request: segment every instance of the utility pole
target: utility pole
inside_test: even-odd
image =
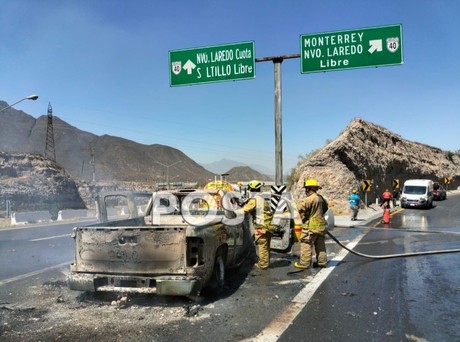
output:
[[[94,151],[95,150],[91,149],[91,158],[89,163],[90,163],[91,166],[92,164],[92,182],[94,182],[96,181],[95,170],[95,156]]]
[[[181,162],[181,160],[179,160],[171,164],[167,165],[162,163],[158,161],[154,161],[157,163],[165,167],[166,169],[166,176],[167,190],[171,189],[170,188],[169,181],[169,168]]]
[[[54,140],[53,123],[52,108],[50,102],[48,106],[47,123],[47,129],[46,140],[45,151],[45,155],[55,161],[56,161],[55,147]]]

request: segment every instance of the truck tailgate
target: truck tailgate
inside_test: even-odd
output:
[[[94,228],[82,227],[74,229],[77,249],[74,268],[76,272],[106,273],[133,274],[185,274],[186,232],[186,228],[180,228],[176,227],[100,227]]]

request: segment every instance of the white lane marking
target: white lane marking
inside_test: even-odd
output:
[[[332,245],[336,244],[336,242],[332,240],[328,240],[325,242],[327,246],[328,244]],[[343,244],[345,244],[349,242],[349,240],[345,240],[341,241]]]
[[[303,279],[285,280],[274,282],[275,285],[288,285],[297,284],[306,283],[308,280],[308,278],[305,278]]]
[[[73,261],[68,261],[63,263],[45,268],[40,270],[35,271],[21,275],[7,279],[3,280],[0,280],[0,286],[16,281],[22,280],[29,277],[34,276],[41,273],[58,268],[66,266],[69,266],[72,262]]]
[[[52,236],[49,237],[34,239],[28,241],[32,242],[46,240],[51,239],[58,238],[62,237],[71,236],[71,234],[64,234],[60,235]]]
[[[374,241],[364,242],[359,245],[365,245],[382,244],[387,244],[390,242],[387,240],[376,240],[378,241]]]
[[[275,342],[292,323],[296,317],[302,310],[306,306],[308,302],[319,287],[326,279],[334,269],[337,264],[349,253],[346,249],[342,249],[340,253],[329,262],[330,266],[321,270],[314,276],[310,276],[306,278],[309,282],[297,295],[287,307],[283,310],[283,314],[279,316],[269,323],[255,338],[243,340],[247,342],[251,341],[252,342]],[[356,237],[352,242],[347,245],[348,248],[353,249],[359,241],[363,238],[364,234],[363,234]]]

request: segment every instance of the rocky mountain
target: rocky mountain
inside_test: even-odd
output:
[[[159,144],[145,145],[124,139],[107,135],[99,136],[79,130],[53,115],[53,126],[56,160],[49,156],[44,158],[47,132],[48,116],[44,115],[36,119],[22,111],[10,108],[0,112],[0,149],[2,156],[0,163],[0,184],[2,191],[0,195],[0,212],[6,207],[5,203],[8,199],[15,211],[31,211],[45,208],[49,210],[62,209],[73,209],[93,206],[95,195],[102,191],[152,191],[167,182],[185,182],[191,184],[196,183],[201,187],[217,175],[207,170],[177,149]],[[0,109],[9,105],[5,102],[0,100]],[[252,170],[245,170],[244,175],[250,175]]]
[[[204,168],[219,175],[221,174],[228,173],[229,170],[235,167],[245,166],[243,163],[232,160],[226,159],[225,158],[218,161],[206,164],[201,164]]]
[[[247,166],[238,166],[240,167],[235,167],[231,169],[226,173],[228,173],[227,180],[230,182],[235,183],[239,181],[240,181],[244,182],[253,180],[266,181],[272,181],[272,179],[266,175],[263,174]]]
[[[37,154],[13,153],[0,152],[0,207],[2,211],[6,206],[6,202],[10,201],[10,207],[17,211],[30,211],[45,210],[50,211],[56,218],[58,210],[65,209],[81,209],[85,208],[85,204],[80,196],[76,184],[61,166],[49,159]]]
[[[226,159],[225,158],[218,161],[212,163],[206,164],[201,164],[204,168],[216,174],[221,175],[219,174],[229,173],[229,170],[236,167],[242,167],[246,166],[262,174],[268,175],[274,173],[265,167],[260,165],[250,164],[252,165],[246,165],[240,162],[232,160]]]
[[[347,207],[347,198],[352,188],[355,187],[361,190],[361,198],[365,197],[360,186],[364,180],[369,180],[371,184],[371,191],[367,193],[368,202],[374,202],[386,188],[392,189],[393,180],[399,180],[401,187],[406,179],[426,178],[442,182],[445,176],[451,178],[455,181],[448,187],[457,188],[460,184],[460,155],[434,147],[406,140],[400,136],[382,127],[358,118],[351,122],[341,133],[337,138],[312,155],[298,163],[292,175],[292,190],[296,198],[304,195],[303,184],[305,179],[316,178],[322,187],[321,193],[328,199],[338,203],[343,207]]]
[[[56,160],[75,180],[93,181],[115,181],[138,182],[165,182],[168,177],[170,181],[194,181],[203,184],[209,180],[214,178],[215,174],[205,169],[180,151],[174,148],[159,144],[145,145],[124,139],[107,135],[99,136],[80,130],[70,125],[56,116],[53,116],[53,125]],[[44,154],[47,132],[48,116],[44,115],[36,119],[23,112],[10,108],[0,113],[0,151],[20,153],[33,153]],[[5,108],[8,104],[0,100],[0,108]]]
[[[47,116],[42,116],[36,119],[21,111],[10,108],[0,113],[0,151],[10,153],[2,153],[0,160],[0,177],[2,193],[0,200],[0,208],[4,208],[5,199],[31,204],[26,210],[34,210],[63,202],[69,209],[82,206],[81,198],[88,205],[94,198],[95,192],[102,190],[153,190],[159,182],[191,181],[203,185],[218,175],[203,168],[179,150],[163,145],[143,145],[124,139],[107,135],[99,136],[79,130],[54,116],[53,122],[56,158],[57,163],[44,157]],[[305,159],[300,161],[290,176],[289,190],[293,192],[295,198],[303,196],[303,181],[308,178],[316,178],[322,187],[321,193],[338,208],[343,207],[346,211],[348,194],[353,187],[359,188],[363,181],[370,181],[370,192],[361,192],[362,198],[366,195],[368,203],[375,202],[385,188],[392,188],[393,180],[399,180],[401,187],[407,178],[427,178],[439,181],[448,176],[454,180],[449,188],[457,188],[460,184],[460,154],[406,140],[385,128],[358,118],[352,121],[337,138]],[[270,182],[270,178],[246,166],[236,166],[227,171],[227,179],[232,182],[256,179]],[[81,199],[75,192],[75,182],[77,182]],[[0,108],[7,107],[7,103],[0,100]],[[52,200],[49,194],[55,194]]]

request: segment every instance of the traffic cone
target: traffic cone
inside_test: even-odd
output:
[[[390,210],[389,208],[385,208],[383,212],[383,218],[382,222],[385,223],[390,223]]]

